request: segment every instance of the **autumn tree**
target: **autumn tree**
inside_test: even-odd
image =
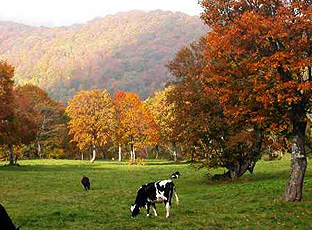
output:
[[[30,84],[16,87],[14,90],[15,103],[17,106],[18,113],[21,118],[21,129],[24,125],[24,131],[22,132],[25,136],[26,139],[35,136],[33,139],[36,143],[38,156],[42,157],[44,152],[51,151],[57,149],[63,151],[66,149],[70,149],[71,147],[68,143],[68,132],[66,122],[65,109],[63,105],[53,99],[50,98],[45,91],[38,87]],[[26,134],[30,132],[32,134]]]
[[[102,147],[110,141],[114,132],[116,123],[115,118],[115,111],[113,103],[109,94],[106,90],[102,91],[98,90],[92,90],[90,91],[81,91],[74,96],[69,102],[66,111],[70,119],[69,123],[70,133],[73,136],[72,141],[77,142],[78,147],[82,150],[87,148],[91,146],[93,155],[89,162],[93,163],[96,158],[96,148]]]
[[[38,116],[37,112],[32,105],[27,97],[23,97],[18,91],[16,87],[13,92],[14,92],[14,100],[15,126],[15,140],[16,138],[15,146],[16,144],[15,149],[17,150],[21,148],[21,146],[25,146],[29,145],[36,140],[37,128],[36,117]],[[19,151],[14,152],[16,159],[18,154],[15,153]]]
[[[159,142],[157,147],[162,146],[172,153],[174,161],[177,162],[177,143],[181,140],[178,140],[179,132],[176,128],[176,121],[180,124],[185,121],[177,121],[176,114],[176,108],[174,102],[169,102],[168,97],[170,93],[174,90],[174,86],[168,86],[162,91],[157,92],[153,98],[150,98],[145,101],[151,111],[153,111],[152,115],[156,123],[159,127]]]
[[[192,161],[194,158],[195,149],[198,147],[206,149],[205,142],[209,142],[207,137],[208,133],[206,131],[211,125],[209,116],[211,100],[208,95],[205,94],[200,79],[198,79],[202,72],[204,67],[208,64],[204,56],[204,51],[207,45],[204,37],[188,45],[183,48],[177,53],[175,57],[167,66],[171,73],[175,76],[177,80],[171,90],[166,92],[166,103],[171,105],[172,114],[170,122],[167,122],[171,128],[172,132],[171,138],[178,142],[185,145],[191,155]]]
[[[14,107],[13,86],[14,82],[12,78],[13,78],[14,74],[14,68],[6,62],[0,60],[0,144],[5,145],[9,149],[10,155],[10,164],[14,164],[13,157],[13,145],[15,141],[14,135],[16,126],[15,127]]]
[[[115,94],[114,99],[114,103],[116,110],[117,117],[116,115],[117,124],[115,132],[115,141],[119,147],[119,160],[121,161],[122,157],[121,148],[122,144],[130,144],[130,154],[131,162],[135,163],[136,159],[135,148],[157,143],[158,135],[157,126],[146,104],[143,103],[137,94],[130,92],[128,93],[120,91]]]
[[[210,168],[219,167],[225,167],[228,171],[221,177],[229,179],[237,178],[243,175],[259,158],[259,153],[250,150],[256,147],[253,139],[249,138],[249,145],[234,143],[235,138],[237,142],[244,136],[253,137],[250,132],[243,132],[225,119],[223,108],[220,104],[219,98],[207,91],[201,77],[203,71],[209,63],[203,52],[208,48],[206,38],[202,38],[198,41],[194,42],[180,50],[172,61],[167,66],[172,73],[177,79],[175,86],[167,96],[167,102],[174,105],[175,117],[170,123],[174,130],[175,137],[181,145],[187,146],[187,153],[193,162],[197,158],[196,167],[206,167]]]
[[[291,156],[290,178],[284,196],[285,201],[301,201],[303,181],[307,165],[305,146],[305,133],[307,125],[307,112],[310,107],[312,88],[311,82],[312,78],[311,71],[312,55],[311,51],[312,37],[312,2],[307,0],[263,0],[255,1],[243,0],[237,1],[213,0],[204,0],[200,3],[204,9],[201,17],[213,30],[207,37],[208,48],[204,52],[209,63],[201,76],[206,91],[218,97],[225,113],[225,119],[241,125],[242,129],[257,131],[274,131],[289,141],[289,149]]]

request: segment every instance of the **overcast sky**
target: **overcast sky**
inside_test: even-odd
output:
[[[137,9],[147,11],[159,9],[164,10],[169,10],[174,12],[178,11],[186,13],[190,15],[199,15],[201,11],[201,8],[198,4],[198,0],[7,0],[1,1],[0,8],[0,21],[12,21],[37,26],[67,26],[76,23],[83,23],[93,19],[96,17],[103,17],[108,14],[114,14],[118,12],[122,12]]]

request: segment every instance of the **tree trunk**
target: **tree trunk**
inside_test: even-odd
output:
[[[95,161],[96,157],[96,148],[94,143],[93,145],[92,148],[93,146],[92,151],[92,159],[90,159],[90,163],[93,163]]]
[[[135,137],[131,135],[130,138],[130,147],[131,161],[130,159],[131,163],[135,163],[136,160],[134,147]]]
[[[177,156],[177,150],[176,143],[175,142],[171,143],[173,144],[173,154],[174,162],[177,162],[178,161]]]
[[[250,161],[246,160],[246,161],[234,163],[236,164],[234,166],[229,168],[229,171],[230,179],[237,179],[243,175],[248,169],[248,168],[251,163]]]
[[[132,142],[130,145],[130,159],[131,163],[135,163],[136,159],[134,147],[134,145]]]
[[[145,158],[148,158],[148,152],[149,154],[148,147],[146,146],[144,147],[145,153]]]
[[[306,156],[304,143],[305,137],[305,131],[307,123],[303,118],[300,122],[297,120],[293,122],[293,134],[291,148],[291,159],[290,174],[290,178],[288,182],[284,196],[284,201],[301,201],[302,197],[302,193],[303,183],[305,173],[307,165],[307,160]]]
[[[103,159],[108,160],[109,156],[108,151],[105,147],[100,148],[102,149],[103,157]]]
[[[193,162],[195,161],[195,155],[194,157],[195,147],[194,148],[194,152],[191,146],[190,151],[190,161]]]
[[[156,150],[156,154],[155,158],[158,159],[159,155],[159,146],[157,145],[155,146]]]
[[[236,162],[233,166],[229,166],[228,169],[228,171],[223,174],[217,174],[215,175],[210,179],[215,180],[227,180],[231,179],[233,180],[237,179],[243,175],[248,170],[249,170],[251,174],[256,163],[256,162],[248,160],[245,160],[247,161],[240,162]]]
[[[263,139],[264,138],[264,134],[263,130],[256,130],[256,140],[252,147],[251,146],[248,152],[248,155],[243,157],[244,158],[239,159],[235,162],[231,164],[227,167],[228,170],[229,171],[221,175],[217,174],[211,179],[237,179],[243,175],[244,175],[247,170],[252,174],[257,161],[259,158],[261,152]]]
[[[133,162],[133,158],[132,145],[130,143],[130,162],[132,163]]]
[[[17,162],[18,156],[16,154],[14,157],[14,165],[18,165]]]
[[[10,165],[14,165],[14,157],[13,148],[12,144],[10,144],[8,145],[9,153],[9,163]]]
[[[84,159],[84,155],[85,154],[81,153],[81,158],[82,162]]]
[[[118,151],[119,158],[120,163],[122,160],[122,148],[120,143],[119,146],[119,153]]]
[[[132,154],[132,158],[133,156],[132,162],[135,163],[136,162],[136,158],[135,153],[134,144],[131,144]]]
[[[41,145],[39,141],[37,141],[37,154],[41,160],[42,153],[42,150]]]

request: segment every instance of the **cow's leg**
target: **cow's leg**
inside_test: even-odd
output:
[[[166,212],[166,218],[168,218],[170,214],[170,202],[166,202],[165,204]]]
[[[155,203],[152,203],[152,207],[154,212],[154,215],[157,216],[156,206]]]
[[[146,204],[147,216],[151,215],[150,214],[150,205],[152,204],[148,203]]]
[[[169,192],[168,200],[169,201],[165,202],[166,210],[166,218],[168,218],[170,214],[171,204],[172,199],[173,189],[170,194]]]

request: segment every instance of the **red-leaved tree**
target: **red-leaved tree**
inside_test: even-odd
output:
[[[225,114],[225,119],[235,124],[239,124],[242,129],[251,127],[255,130],[273,131],[289,141],[289,148],[292,157],[291,161],[290,178],[283,198],[287,201],[301,201],[303,181],[307,165],[305,146],[305,134],[307,123],[307,113],[311,103],[312,85],[311,65],[312,61],[312,2],[308,0],[226,0],[204,0],[200,2],[204,10],[201,17],[212,28],[212,32],[208,34],[207,41],[206,57],[209,63],[203,72],[201,78],[205,87],[205,90],[218,98]]]

